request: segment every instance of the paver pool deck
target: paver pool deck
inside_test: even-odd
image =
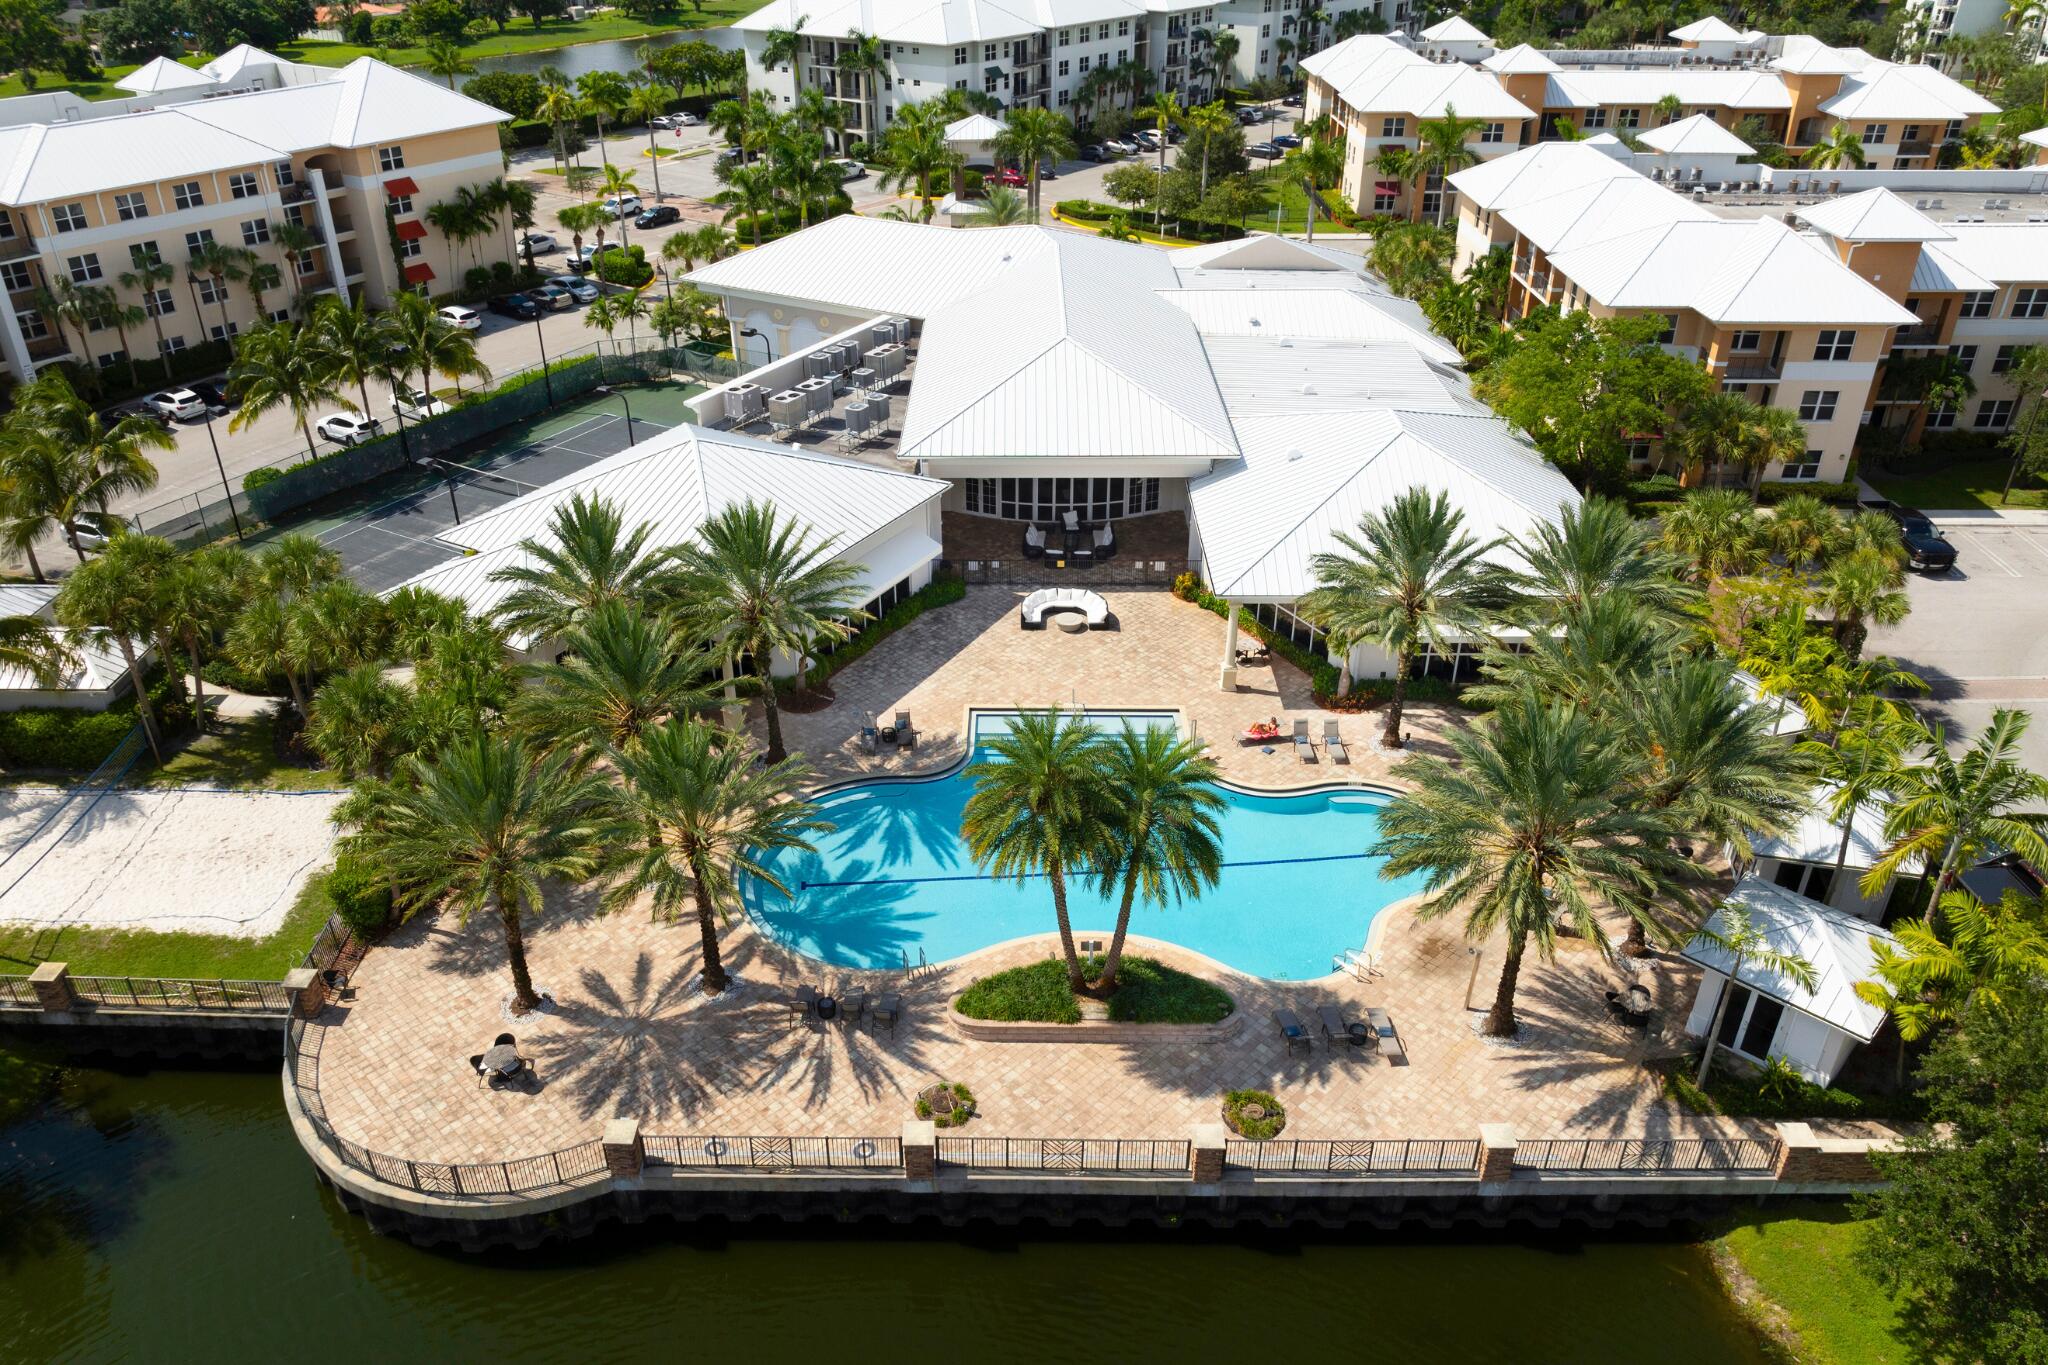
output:
[[[1753,1135],[1763,1127],[1689,1116],[1662,1099],[1645,1061],[1679,1051],[1678,1029],[1696,989],[1696,972],[1666,955],[1651,972],[1657,1025],[1646,1035],[1610,1022],[1600,993],[1620,979],[1589,943],[1565,941],[1554,963],[1525,963],[1518,995],[1522,1034],[1511,1042],[1479,1038],[1473,1024],[1490,1000],[1501,963],[1499,944],[1469,946],[1456,921],[1422,922],[1401,906],[1382,914],[1380,976],[1280,983],[1242,975],[1170,944],[1133,939],[1134,949],[1215,979],[1236,997],[1243,1027],[1222,1042],[1059,1043],[970,1040],[948,1023],[946,1001],[976,977],[1057,951],[1049,931],[917,973],[848,971],[793,954],[738,919],[721,938],[736,989],[713,998],[699,992],[696,924],[655,922],[640,908],[599,916],[591,892],[564,892],[526,929],[533,979],[555,999],[553,1009],[512,1021],[502,936],[494,921],[418,915],[357,969],[352,999],[321,1014],[321,1096],[336,1132],[375,1150],[425,1161],[484,1162],[544,1153],[591,1139],[607,1119],[626,1115],[654,1134],[890,1136],[911,1116],[915,1091],[939,1078],[968,1084],[981,1105],[968,1136],[1184,1138],[1193,1124],[1214,1122],[1223,1090],[1268,1088],[1289,1107],[1288,1137],[1471,1139],[1482,1123],[1510,1124],[1521,1137]],[[1284,663],[1247,671],[1245,691],[1226,695],[1216,685],[1224,622],[1163,592],[1120,591],[1110,599],[1120,629],[1078,636],[1018,630],[1012,590],[974,587],[963,602],[929,613],[838,675],[830,709],[784,718],[786,741],[829,781],[877,771],[938,771],[960,760],[967,708],[1078,702],[1097,708],[1178,706],[1234,782],[1272,788],[1342,777],[1386,784],[1389,764],[1367,741],[1377,716],[1344,716],[1351,772],[1235,745],[1234,735],[1255,718],[1323,720],[1300,673]],[[1388,1009],[1409,1054],[1405,1068],[1329,1054],[1289,1057],[1268,1016],[1284,1006],[1313,1021],[1317,1007],[1334,1002],[1356,1017],[1369,1005]],[[902,992],[906,1016],[893,1032],[794,1023],[784,1001],[797,985]],[[465,1059],[509,1028],[538,1067],[533,1087],[480,1088]],[[912,754],[870,759],[852,743],[862,714],[910,710],[921,737]],[[1454,715],[1419,707],[1408,726],[1418,746],[1432,746]],[[1332,877],[1333,903],[1348,894],[1344,878]]]

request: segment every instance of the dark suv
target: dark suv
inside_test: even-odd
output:
[[[1944,538],[1929,518],[1919,511],[1884,500],[1862,502],[1864,508],[1880,511],[1899,524],[1910,567],[1931,572],[1945,572],[1956,566],[1957,552],[1954,546]]]
[[[490,299],[488,307],[491,312],[529,322],[538,317],[542,310],[537,302],[524,293],[515,292]]]

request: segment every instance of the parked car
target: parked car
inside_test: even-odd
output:
[[[1134,140],[1146,149],[1157,150],[1162,140],[1157,130],[1153,128],[1144,128],[1136,131],[1132,136]]]
[[[70,520],[69,530],[80,549],[97,552],[103,551],[117,528],[117,518],[92,511],[81,511]]]
[[[567,288],[550,283],[545,283],[524,292],[550,311],[560,311],[574,307],[576,302],[575,296]]]
[[[223,415],[230,411],[232,406],[221,385],[210,381],[191,384],[187,387],[204,403],[209,414],[216,415]]]
[[[536,232],[525,234],[522,240],[522,250],[527,251],[536,256],[551,253],[560,249],[560,243],[551,234]]]
[[[660,115],[651,120],[652,126],[659,129],[673,129],[701,125],[702,119],[696,114],[686,111],[681,111],[675,113]]]
[[[574,275],[561,275],[550,278],[546,283],[560,288],[569,293],[577,303],[587,303],[596,299],[600,292],[594,284],[580,276]]]
[[[315,430],[321,437],[345,447],[352,447],[382,434],[381,423],[376,419],[351,412],[329,415],[316,424]]]
[[[1264,159],[1276,159],[1284,155],[1284,151],[1273,142],[1260,142],[1248,146],[1246,150],[1249,156]]]
[[[1250,106],[1238,109],[1236,117],[1241,126],[1250,126],[1265,120],[1268,112],[1260,106]]]
[[[1861,503],[1864,508],[1881,511],[1899,524],[1910,567],[1932,572],[1946,572],[1956,566],[1958,552],[1924,513],[1886,500],[1872,500]]]
[[[1302,146],[1302,137],[1292,134],[1282,134],[1271,138],[1273,145],[1283,149],[1294,149]]]
[[[1286,95],[1281,102],[1288,107],[1298,108],[1304,105],[1304,95],[1298,92]]]
[[[640,213],[642,205],[638,195],[629,194],[621,196],[609,196],[602,202],[602,207],[607,214],[616,219]]]
[[[442,320],[457,328],[468,331],[479,330],[482,324],[481,317],[474,309],[460,305],[447,305],[438,310]]]
[[[1077,150],[1077,158],[1085,162],[1099,163],[1110,159],[1110,154],[1105,146],[1099,143],[1081,145]]]
[[[539,317],[542,309],[540,304],[523,292],[515,292],[495,297],[487,304],[491,312],[529,322]]]
[[[642,229],[650,229],[678,222],[681,216],[679,210],[673,206],[664,204],[649,207],[640,212],[634,219],[634,227]]]
[[[401,385],[394,388],[391,400],[391,406],[395,414],[405,421],[416,422],[452,411],[451,406],[444,401]]]
[[[841,183],[845,183],[865,178],[868,173],[865,165],[855,160],[843,158],[835,160],[831,163]]]
[[[203,400],[189,388],[153,393],[143,400],[145,405],[160,417],[172,420],[188,420],[206,415],[206,406]]]
[[[1009,187],[1022,188],[1026,186],[1026,178],[1021,171],[1013,167],[1001,167],[988,174],[986,178],[987,182]]]
[[[1135,154],[1139,149],[1138,144],[1130,139],[1114,138],[1106,141],[1103,145],[1105,149],[1115,155],[1122,156]]]
[[[600,249],[594,243],[585,245],[570,252],[567,257],[567,263],[572,269],[580,271],[588,269]]]

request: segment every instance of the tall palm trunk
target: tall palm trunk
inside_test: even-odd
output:
[[[39,584],[47,583],[47,578],[39,563],[32,544],[26,544],[23,548],[31,568],[34,581]]]
[[[1519,1031],[1514,1009],[1514,1002],[1519,973],[1526,945],[1526,934],[1518,934],[1510,939],[1507,953],[1494,1001],[1485,1018],[1482,1028],[1484,1035],[1492,1037],[1513,1037]]]
[[[1048,875],[1053,895],[1057,923],[1070,989],[1077,997],[1086,991],[1086,985],[1078,955],[1069,916],[1063,863],[1056,859],[1048,866]]]
[[[195,733],[203,734],[206,729],[206,716],[204,705],[203,679],[201,675],[202,664],[199,635],[195,632],[189,632],[184,640],[190,664],[193,683],[193,698]]]
[[[515,1013],[523,1013],[538,1007],[540,1000],[533,987],[526,958],[520,913],[515,899],[509,897],[502,885],[494,893],[505,934],[509,960],[515,986]]]
[[[715,909],[705,890],[706,878],[697,874],[693,866],[693,878],[696,883],[696,901],[703,959],[702,977],[706,994],[720,994],[729,986],[729,977],[723,966],[718,939]]]
[[[1114,993],[1118,985],[1117,975],[1124,949],[1137,886],[1137,878],[1133,869],[1126,874],[1115,928],[1102,971],[1095,985],[1096,994],[1106,999]],[[1140,846],[1149,839],[1149,829],[1141,828],[1132,832],[1132,843]]]
[[[771,764],[780,763],[787,757],[781,725],[779,709],[771,666],[764,660],[762,676],[762,694],[768,742],[766,761]],[[772,659],[772,652],[765,657]]]
[[[158,763],[162,764],[163,756],[159,736],[159,726],[132,643],[124,636],[115,631],[115,637],[136,695],[139,713],[142,719],[146,739]]]
[[[1703,1088],[1706,1082],[1714,1055],[1730,997],[1733,993],[1743,964],[1743,957],[1738,954],[1735,958],[1730,971],[1723,983],[1710,1027],[1707,1033],[1701,1063],[1694,1082],[1695,1086]]]
[[[309,714],[309,707],[296,669],[286,666],[283,670],[297,713],[303,718]]]
[[[1382,747],[1397,749],[1401,747],[1400,728],[1409,672],[1412,661],[1411,651],[1405,647],[1397,651],[1393,686],[1382,734]]]

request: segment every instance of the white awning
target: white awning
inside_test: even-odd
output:
[[[906,530],[872,550],[855,551],[851,557],[862,566],[863,600],[872,600],[919,567],[939,558],[942,552],[941,545],[923,530]]]

